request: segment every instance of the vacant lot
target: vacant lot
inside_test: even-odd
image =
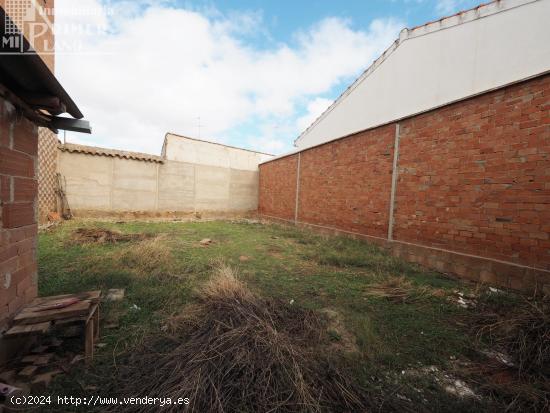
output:
[[[517,339],[523,337],[524,346],[535,345],[548,334],[548,308],[541,302],[509,293],[465,283],[395,259],[382,250],[363,242],[342,238],[326,238],[292,228],[248,222],[138,223],[117,223],[73,221],[42,233],[39,242],[39,295],[50,295],[96,289],[125,288],[125,300],[102,305],[101,344],[93,368],[73,367],[68,374],[58,377],[48,391],[52,395],[112,395],[121,384],[117,376],[128,355],[151,339],[168,333],[171,318],[195,300],[195,291],[210,278],[214,267],[222,262],[234,269],[245,284],[259,296],[279,299],[289,305],[318,311],[329,319],[329,335],[332,345],[327,347],[342,370],[348,372],[369,397],[372,410],[389,411],[476,411],[499,410],[507,406],[513,411],[528,409],[541,411],[548,407],[547,348],[531,347],[531,354],[541,353],[539,358],[526,360]],[[515,316],[506,331],[514,338],[508,341],[493,324],[505,324]],[[527,328],[521,323],[527,312],[533,320]]]

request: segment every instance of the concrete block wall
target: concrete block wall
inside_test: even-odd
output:
[[[71,211],[77,216],[117,215],[121,213],[137,213],[143,217],[151,217],[198,212],[213,213],[248,213],[257,209],[258,195],[258,171],[238,169],[168,160],[129,159],[113,156],[63,151],[59,151],[58,169],[65,183],[65,190]]]
[[[0,98],[0,266],[0,332],[6,327],[9,320],[22,306],[37,296],[37,258],[36,254],[37,240],[37,173],[38,129],[34,124],[21,116],[9,102]]]
[[[397,122],[378,127],[260,164],[260,182],[259,213],[265,217],[278,218],[301,226],[368,239],[385,245],[396,255],[441,271],[453,273],[465,278],[523,290],[550,291],[550,106],[550,75],[544,75]]]

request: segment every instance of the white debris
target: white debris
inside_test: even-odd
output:
[[[120,301],[124,298],[125,290],[123,289],[108,289],[106,297],[106,301]]]
[[[454,380],[450,380],[444,385],[444,389],[449,393],[457,396],[461,398],[479,398],[479,396],[469,387],[467,385],[464,381],[458,379]]]
[[[509,367],[513,367],[515,366],[510,356],[502,352],[501,352],[494,350],[485,350],[481,352],[483,354],[489,358],[497,361]]]
[[[449,393],[461,398],[473,398],[480,399],[479,395],[463,381],[449,374],[442,371],[437,367],[432,365],[415,369],[411,369],[406,371],[402,371],[402,374],[407,374],[413,376],[418,376],[420,375],[432,377],[435,383],[436,383]]]

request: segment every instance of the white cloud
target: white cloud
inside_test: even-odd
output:
[[[299,108],[305,104],[309,120],[331,101],[321,97],[342,81],[350,82],[394,40],[402,24],[392,19],[374,20],[366,31],[352,29],[349,21],[336,18],[328,18],[297,34],[292,44],[275,44],[267,49],[259,49],[253,41],[253,36],[266,36],[261,14],[243,13],[226,16],[177,8],[171,2],[141,0],[122,12],[119,3],[102,3],[98,0],[81,0],[77,6],[103,11],[88,20],[67,12],[75,7],[74,0],[57,0],[57,73],[62,83],[93,125],[94,137],[69,134],[69,140],[120,148],[159,153],[165,132],[170,131],[197,137],[197,117],[201,117],[201,137],[222,141],[240,125],[253,119],[258,136],[244,134],[236,141],[233,132],[231,144],[247,144],[254,149],[280,152],[288,149],[296,136],[306,127],[306,115],[298,119]],[[64,29],[84,24],[92,26],[91,35]],[[68,48],[77,48],[81,53],[64,53]]]
[[[301,117],[297,119],[297,124],[300,131],[303,131],[311,125],[333,102],[332,100],[324,98],[315,98],[308,103],[307,108],[307,113]]]
[[[474,1],[470,0],[437,0],[436,5],[436,12],[442,15],[450,15],[475,3]]]

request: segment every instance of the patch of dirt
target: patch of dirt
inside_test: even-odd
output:
[[[71,241],[78,244],[99,243],[97,244],[110,243],[127,242],[131,241],[142,240],[152,237],[154,235],[145,233],[133,234],[123,234],[122,232],[105,229],[95,228],[77,228],[72,234]]]
[[[346,329],[342,315],[338,312],[329,308],[327,308],[320,311],[326,315],[328,320],[327,331],[331,342],[330,343],[329,347],[339,351],[350,353],[355,353],[359,352],[358,345],[357,347],[355,336]]]

